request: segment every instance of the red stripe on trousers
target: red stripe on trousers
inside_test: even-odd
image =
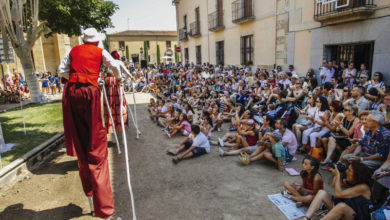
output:
[[[79,173],[85,194],[93,197],[95,216],[102,218],[106,218],[114,214],[114,202],[110,182],[108,162],[107,135],[102,123],[101,112],[100,93],[99,89],[95,86],[88,84],[72,83],[68,83],[65,93],[67,105],[65,106],[69,109],[64,109],[64,115],[67,114],[67,119],[73,121],[65,128],[65,135],[68,131],[66,129],[70,129],[71,136],[78,159],[79,169]]]

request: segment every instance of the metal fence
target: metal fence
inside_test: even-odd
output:
[[[361,7],[366,6],[374,6],[374,0],[343,0],[333,1],[329,3],[324,4],[322,1],[314,0],[314,17],[326,16],[327,15],[338,13],[343,11]]]
[[[237,0],[233,2],[232,3],[232,21],[234,22],[238,22],[242,20],[247,19],[254,18],[254,7],[253,0]]]
[[[223,18],[223,10],[218,10],[214,12],[209,14],[208,17],[209,30],[213,31],[224,27]]]

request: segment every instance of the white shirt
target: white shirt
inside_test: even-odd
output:
[[[210,146],[208,138],[201,132],[195,137],[194,139],[192,135],[191,136],[191,137],[193,140],[192,146],[205,148],[206,152],[209,153],[210,151]]]
[[[114,75],[118,78],[120,78],[121,74],[121,66],[120,61],[114,59],[108,51],[104,50],[102,52],[102,58],[103,64],[113,71]],[[65,56],[61,62],[58,68],[58,72],[60,76],[69,79],[70,71],[70,66],[71,62],[70,57],[70,50]]]

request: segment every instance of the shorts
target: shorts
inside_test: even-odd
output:
[[[257,149],[258,149],[258,145],[253,145],[255,146],[248,146],[248,148],[251,154],[252,153]]]
[[[183,135],[185,136],[189,136],[190,134],[187,130],[183,130]]]
[[[207,154],[207,152],[205,148],[200,147],[196,147],[196,148],[192,150],[192,153],[194,157],[197,156],[204,155],[202,154]]]
[[[205,148],[199,147],[194,147],[196,148],[191,151],[193,155],[193,157],[199,156],[205,154],[207,154],[207,152]],[[189,149],[192,145],[193,141],[188,141],[184,144],[185,146],[184,150],[185,148],[185,150]]]
[[[321,137],[323,138],[330,138],[331,136],[329,131],[327,134],[326,132],[326,134]]]

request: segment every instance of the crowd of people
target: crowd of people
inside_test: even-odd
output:
[[[26,82],[24,79],[23,75],[20,73],[15,73],[13,74],[5,74],[4,79],[3,77],[0,81],[0,104],[13,103],[18,103],[22,100],[27,99],[29,96],[29,90]]]
[[[62,94],[62,91],[63,85],[61,82],[61,77],[60,77],[57,72],[54,76],[51,72],[46,72],[48,73],[42,73],[42,75],[37,77],[41,83],[41,86],[42,94],[46,96],[53,96],[57,94]]]
[[[200,65],[168,65],[131,70],[138,80],[136,87],[138,91],[150,91],[157,97],[151,99],[149,107],[150,117],[166,134],[168,138],[181,135],[186,137],[176,148],[167,150],[168,154],[172,155],[172,161],[177,164],[186,159],[210,153],[210,145],[219,145],[220,157],[238,155],[243,165],[249,165],[261,160],[266,160],[275,165],[276,170],[283,171],[286,165],[295,161],[297,152],[304,155],[301,173],[302,183],[284,182],[282,195],[297,202],[297,206],[305,205],[309,207],[304,219],[310,219],[317,210],[327,208],[328,212],[323,219],[369,219],[372,214],[377,219],[384,219],[384,211],[389,209],[390,201],[388,195],[390,163],[389,149],[390,145],[390,94],[386,89],[382,72],[376,72],[371,75],[363,63],[357,71],[352,62],[328,62],[324,59],[317,78],[312,68],[303,76],[299,76],[291,64],[285,72],[280,65],[272,71],[253,69],[249,66],[241,67],[204,64]],[[335,193],[330,193],[330,189],[325,189],[320,170],[334,174],[332,184]],[[219,133],[227,127],[229,131],[223,135]],[[224,122],[229,124],[223,128]]]

